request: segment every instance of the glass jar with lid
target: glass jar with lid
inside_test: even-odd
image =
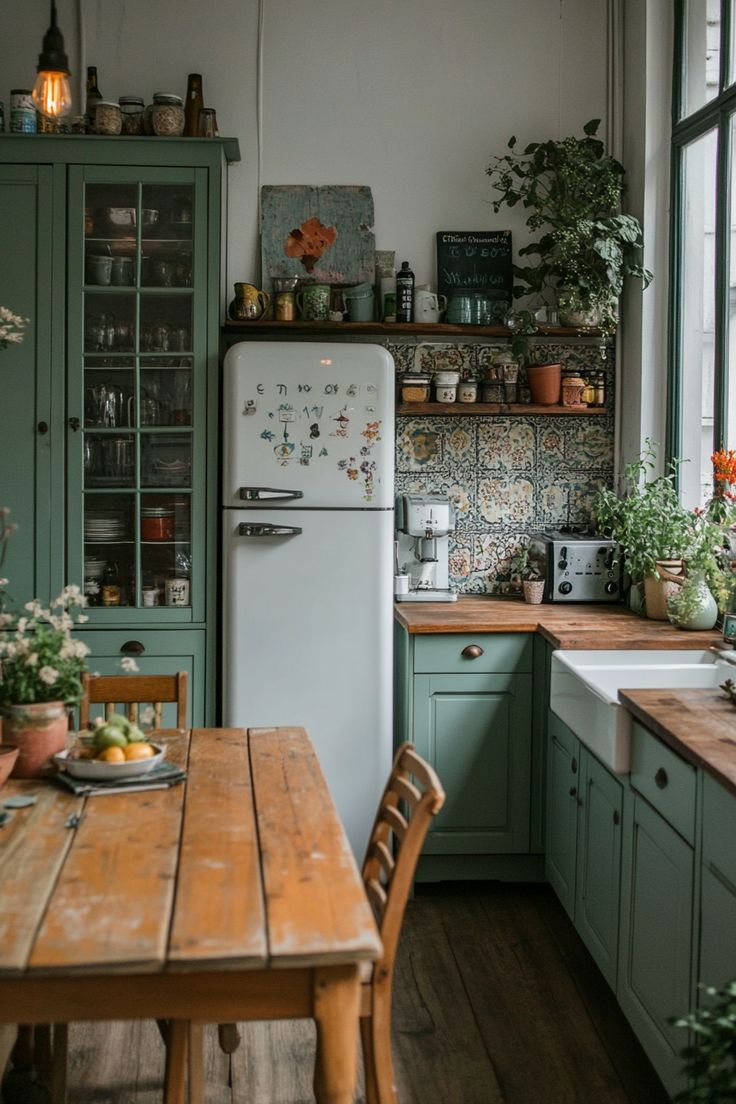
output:
[[[143,124],[144,103],[143,98],[137,96],[127,95],[119,97],[119,102],[122,118],[122,133],[126,135],[138,135],[144,133]]]
[[[168,93],[158,92],[154,94],[151,112],[151,124],[153,135],[175,137],[183,134],[185,123],[185,115],[181,96]]]
[[[99,100],[95,110],[95,127],[96,133],[103,135],[119,135],[122,130],[122,112],[119,104],[111,101]]]
[[[141,510],[140,533],[142,541],[173,541],[175,533],[174,511],[172,507],[160,506],[142,506]]]
[[[430,397],[430,391],[431,377],[429,373],[411,372],[405,372],[401,377],[400,389],[401,391],[401,401],[405,403],[417,403],[428,402]]]

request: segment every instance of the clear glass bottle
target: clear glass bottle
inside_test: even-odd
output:
[[[185,106],[185,120],[184,135],[190,137],[200,136],[200,112],[204,107],[202,84],[202,74],[190,73],[188,79]]]

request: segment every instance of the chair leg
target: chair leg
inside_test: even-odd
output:
[[[391,1040],[391,991],[385,996],[374,989],[372,1015],[361,1019],[360,1025],[365,1067],[366,1095],[367,1104],[398,1104],[393,1067]]]
[[[233,1054],[238,1048],[241,1041],[241,1036],[236,1023],[223,1023],[218,1025],[218,1040],[220,1048],[225,1054]]]
[[[52,1104],[66,1104],[67,1094],[68,1024],[54,1024],[53,1031],[53,1039],[51,1057],[51,1081],[50,1085]]]
[[[189,1104],[204,1104],[204,1040],[203,1023],[190,1022],[188,1034],[188,1065],[189,1087]]]
[[[165,1019],[157,1019],[156,1021],[164,1046],[168,1046],[169,1032],[169,1021]]]

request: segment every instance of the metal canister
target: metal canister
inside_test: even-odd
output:
[[[16,133],[36,133],[37,129],[36,113],[32,97],[31,91],[26,89],[13,89],[10,95],[10,131]]]

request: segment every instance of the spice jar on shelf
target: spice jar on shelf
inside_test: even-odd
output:
[[[451,370],[441,370],[434,373],[435,400],[440,403],[454,403],[457,398],[457,389],[460,377],[460,372]]]
[[[119,97],[119,101],[122,119],[122,128],[121,133],[128,135],[139,135],[144,133],[143,124],[144,102],[142,98],[136,96],[128,95]]]
[[[111,101],[100,100],[97,104],[95,112],[95,127],[96,133],[103,135],[119,135],[122,130],[122,114],[120,105]]]
[[[478,396],[478,381],[472,376],[460,382],[458,388],[458,401],[461,403],[476,403]]]
[[[561,386],[561,397],[562,405],[568,407],[583,407],[586,405],[582,400],[582,396],[586,386],[585,381],[578,373],[576,369],[568,369],[563,372]]]
[[[153,134],[166,137],[176,137],[182,135],[185,123],[184,110],[181,97],[173,94],[159,92],[154,94],[151,112],[151,125]]]
[[[410,403],[414,402],[419,403],[428,402],[430,397],[430,389],[431,377],[428,373],[406,372],[401,376],[400,387],[401,401],[404,403]]]

